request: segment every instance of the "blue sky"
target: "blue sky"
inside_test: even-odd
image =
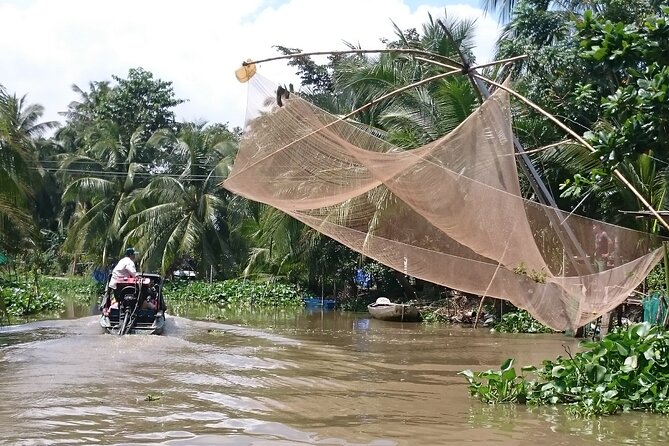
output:
[[[129,68],[141,66],[163,80],[172,81],[177,97],[189,100],[176,109],[179,120],[203,120],[241,125],[244,113],[246,88],[235,80],[233,73],[243,59],[275,56],[272,46],[278,44],[314,51],[345,49],[343,41],[355,42],[366,48],[379,48],[379,38],[393,36],[392,21],[403,29],[422,25],[430,13],[435,17],[443,17],[445,7],[449,17],[477,18],[476,56],[479,62],[489,61],[500,29],[495,18],[483,15],[478,1],[466,0],[435,4],[427,0],[246,0],[242,2],[219,2],[200,0],[117,0],[113,2],[86,0],[0,0],[0,55],[0,82],[9,92],[28,95],[27,102],[43,104],[46,109],[45,119],[61,120],[58,112],[64,111],[70,101],[77,99],[70,86],[74,83],[86,90],[89,81],[111,79],[112,74],[126,76]],[[294,72],[281,61],[259,66],[259,71],[268,78],[283,82],[294,81]]]

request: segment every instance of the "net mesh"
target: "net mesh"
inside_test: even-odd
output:
[[[275,85],[258,75],[250,80],[245,128],[234,168],[223,186],[232,192],[279,209],[350,248],[406,274],[465,292],[505,299],[531,313],[536,319],[556,330],[576,329],[618,306],[635,289],[662,257],[659,237],[608,224],[593,225],[597,222],[522,198],[516,167],[508,93],[499,89],[450,134],[414,150],[402,150],[374,136],[359,125],[343,121],[294,95],[277,106]],[[603,240],[607,240],[608,258],[599,258],[597,252]]]

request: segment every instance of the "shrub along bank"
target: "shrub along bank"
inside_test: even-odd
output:
[[[0,278],[0,317],[8,316],[15,317],[62,311],[66,296],[78,302],[88,302],[99,297],[104,287],[89,278],[75,277],[51,277],[41,276],[33,277],[27,276],[13,279]],[[296,307],[303,304],[297,286],[274,282],[234,279],[221,282],[208,283],[204,282],[167,282],[164,292],[167,300],[176,302],[193,301],[244,307]]]
[[[257,281],[238,279],[225,280],[227,281],[209,283],[205,282],[171,282],[166,285],[164,292],[168,301],[196,301],[217,304],[224,304],[237,306],[258,307],[296,307],[302,305],[302,300],[297,286],[277,282]]]
[[[494,326],[494,329],[499,332],[506,333],[554,333],[554,330],[542,324],[531,316],[530,313],[524,310],[520,310],[508,313],[503,315],[500,322]]]
[[[25,277],[0,278],[0,317],[5,315],[16,317],[31,315],[42,313],[56,312],[62,310],[64,305],[64,298],[69,296],[80,302],[89,301],[93,298],[98,296],[102,289],[100,285],[88,278],[73,277],[61,278],[41,276],[23,276]]]

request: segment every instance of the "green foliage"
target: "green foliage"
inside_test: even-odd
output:
[[[511,73],[517,90],[554,115],[580,135],[589,130],[585,136],[598,151],[595,155],[579,144],[568,142],[533,155],[538,170],[550,189],[563,191],[557,203],[561,209],[579,209],[577,213],[648,231],[658,229],[652,221],[629,218],[618,213],[618,209],[639,209],[643,204],[609,173],[612,167],[617,167],[657,210],[665,207],[666,175],[660,170],[651,176],[638,158],[643,153],[650,155],[653,166],[656,158],[667,162],[667,101],[661,102],[665,96],[667,56],[666,12],[653,0],[606,0],[591,5],[537,0],[504,3],[509,7],[515,6],[511,20],[507,25],[499,46],[497,59],[525,54],[529,57],[515,64]],[[522,143],[528,148],[543,147],[564,140],[565,134],[523,106],[514,110],[514,129]],[[596,13],[584,12],[591,7]]]
[[[659,10],[644,15],[638,23],[633,22],[613,21],[606,16],[586,11],[581,22],[577,23],[582,57],[594,61],[607,69],[611,79],[616,81],[615,89],[601,102],[602,119],[615,125],[587,134],[590,141],[598,151],[601,158],[607,165],[614,166],[624,159],[633,159],[650,150],[665,157],[669,144],[667,133],[669,125],[669,53],[666,49],[669,42],[669,7],[664,7]]]
[[[19,253],[27,242],[32,242],[36,235],[35,226],[28,200],[38,190],[39,178],[37,171],[37,140],[46,131],[57,126],[54,122],[39,122],[43,114],[43,107],[36,104],[28,104],[25,96],[19,97],[15,94],[10,94],[0,84],[0,249],[10,253]]]
[[[103,285],[99,284],[88,278],[74,277],[61,278],[41,276],[36,278],[28,276],[11,280],[4,278],[0,278],[0,309],[4,305],[4,310],[0,311],[0,316],[6,315],[16,317],[49,313],[58,313],[63,310],[65,299],[79,303],[87,303],[102,293]]]
[[[658,263],[651,271],[646,278],[646,285],[649,290],[662,290],[666,288],[664,265],[663,263]]]
[[[554,331],[539,322],[530,315],[530,313],[524,310],[520,310],[513,312],[507,313],[502,316],[501,321],[493,327],[497,331],[505,333],[552,333]]]
[[[514,273],[521,275],[525,275],[531,279],[538,283],[546,283],[547,274],[543,268],[538,271],[533,269],[528,271],[527,266],[522,262],[513,269]]]
[[[165,293],[170,300],[181,301],[196,300],[196,301],[237,306],[260,307],[293,307],[302,305],[302,299],[295,286],[272,282],[265,282],[237,279],[210,283],[197,281],[193,282],[171,282],[165,288]]]
[[[487,403],[566,404],[569,413],[582,416],[606,415],[633,410],[669,414],[669,333],[659,326],[642,323],[611,332],[599,342],[585,342],[580,345],[586,350],[568,358],[559,357],[554,361],[544,361],[542,368],[524,367],[523,372],[535,372],[537,381],[516,374],[512,367],[512,360],[507,360],[500,370],[475,373],[468,370],[461,372],[469,382],[470,393]]]
[[[531,381],[526,380],[523,374],[518,375],[513,365],[513,359],[508,359],[501,365],[500,370],[490,370],[483,372],[475,373],[469,370],[466,370],[460,373],[466,377],[470,384],[469,386],[470,394],[489,404],[510,403],[522,403],[526,402],[528,394],[530,394],[536,385]],[[535,371],[533,367],[524,367],[521,371]]]
[[[290,66],[296,67],[296,74],[300,76],[302,86],[311,89],[311,96],[330,94],[334,91],[331,72],[333,64],[338,60],[338,56],[328,56],[329,62],[327,65],[320,65],[315,62],[309,57],[299,57],[290,59],[287,63]],[[274,48],[284,55],[301,53],[303,51],[298,48],[291,48],[280,45],[275,45]]]
[[[367,307],[371,302],[369,295],[365,294],[360,294],[357,296],[352,296],[341,300],[339,307],[342,311],[358,312],[362,312],[367,311]]]
[[[428,308],[429,309],[421,309],[421,314],[422,322],[428,324],[446,323],[450,321],[448,318],[436,311],[432,311]]]
[[[61,278],[41,276],[39,279],[39,288],[58,295],[61,297],[67,296],[76,297],[75,301],[83,302],[90,301],[92,297],[96,297],[104,292],[104,284],[99,283],[87,277],[65,277]]]
[[[106,102],[102,103],[100,109],[101,117],[118,123],[125,129],[124,134],[128,137],[140,129],[144,138],[148,139],[154,132],[160,129],[175,129],[175,124],[173,108],[184,101],[176,98],[172,87],[172,83],[153,78],[153,74],[141,68],[129,69],[127,80],[117,76],[112,77],[119,84],[111,90]]]
[[[11,281],[0,279],[0,298],[4,303],[5,311],[7,315],[18,317],[28,315],[32,315],[44,312],[57,311],[63,307],[63,299],[59,294],[49,289],[41,288],[33,283],[22,281]]]
[[[120,231],[126,234],[124,245],[137,246],[142,254],[142,263],[146,268],[168,274],[178,261],[185,258],[194,258],[200,272],[219,272],[219,260],[224,252],[229,252],[227,228],[224,218],[230,195],[222,191],[219,183],[226,178],[236,155],[236,136],[223,125],[183,124],[178,134],[168,131],[157,131],[146,146],[162,148],[164,152],[173,147],[177,147],[168,166],[177,176],[156,176],[143,188],[137,192],[129,203],[132,213]],[[227,258],[225,264],[233,263]]]
[[[138,68],[129,70],[127,80],[114,75],[115,86],[105,81],[90,83],[90,91],[86,92],[75,86],[74,90],[81,95],[81,101],[71,103],[67,115],[67,126],[56,135],[58,143],[67,149],[67,153],[60,158],[60,167],[66,183],[62,197],[63,202],[75,208],[63,225],[69,227],[64,249],[73,254],[93,254],[98,263],[106,264],[109,256],[114,256],[122,250],[122,239],[120,229],[131,212],[131,195],[138,188],[146,184],[151,175],[163,170],[175,147],[161,148],[146,144],[150,136],[159,129],[176,130],[173,108],[183,101],[176,99],[170,82],[154,79],[151,72]]]

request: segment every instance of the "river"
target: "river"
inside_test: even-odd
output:
[[[588,444],[627,445],[668,444],[669,424],[666,417],[646,414],[626,414],[594,419],[574,419],[555,407],[487,406],[469,397],[465,379],[457,373],[465,369],[481,370],[498,367],[507,357],[515,357],[517,365],[534,364],[578,348],[576,340],[560,335],[510,335],[491,333],[488,329],[385,322],[369,319],[367,314],[298,311],[217,313],[203,308],[182,310],[168,318],[164,336],[114,336],[101,334],[95,316],[0,327],[0,445],[112,444],[119,445],[376,445],[584,445]]]

